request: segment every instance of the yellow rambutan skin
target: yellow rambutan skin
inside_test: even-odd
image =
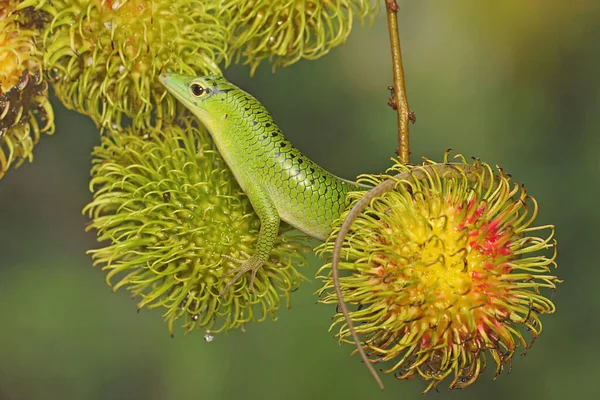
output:
[[[20,15],[15,11],[15,2],[3,2],[0,14],[0,179],[11,166],[18,167],[25,160],[31,161],[33,157],[33,149],[39,140],[41,133],[52,134],[54,130],[53,110],[48,99],[47,83],[43,79],[41,53],[36,46],[37,36],[36,31],[24,25]]]
[[[464,173],[460,168],[468,165],[464,162],[450,166],[427,161],[425,166],[405,166],[398,164],[392,169],[410,178],[416,169],[426,177],[399,182],[395,189],[375,198],[353,224],[342,249],[341,270],[351,274],[339,278],[344,301],[359,307],[349,314],[357,332],[365,337],[361,345],[373,362],[390,362],[386,371],[403,380],[419,376],[430,381],[429,389],[452,374],[451,388],[464,387],[474,382],[485,368],[488,353],[497,365],[497,375],[511,360],[516,348],[530,346],[524,337],[524,330],[531,332],[531,343],[543,329],[539,316],[554,311],[554,304],[539,292],[544,288],[554,290],[560,281],[549,273],[555,257],[555,245],[552,226],[532,227],[537,211],[537,204],[521,186],[511,184],[509,178],[501,170],[496,175],[488,165],[477,162],[467,167],[477,172]],[[330,272],[331,264],[326,264],[320,271],[324,284],[320,292],[324,303],[337,303]],[[341,325],[338,335],[342,341],[349,342],[350,331],[339,313],[332,326]],[[331,252],[338,228],[318,251]],[[382,182],[383,177],[363,176],[364,181],[376,185]],[[533,233],[543,229],[550,231],[546,238],[534,237]],[[354,204],[365,194],[353,193]],[[451,169],[453,174],[437,173]]]
[[[176,72],[192,75],[201,75],[220,72],[218,64],[225,56],[227,33],[219,20],[219,1],[206,1],[181,0],[165,1],[125,0],[116,1],[100,0],[25,0],[20,7],[34,6],[50,14],[50,21],[43,32],[44,56],[43,60],[57,95],[66,106],[91,117],[100,126],[114,128],[122,126],[125,120],[131,120],[133,126],[146,127],[171,121],[175,118],[176,100],[171,96],[165,96],[165,90],[158,80],[158,75],[164,71]]]
[[[252,75],[262,60],[268,59],[274,67],[290,65],[302,59],[316,59],[326,54],[333,48],[344,43],[351,31],[354,17],[357,16],[362,20],[377,13],[380,1],[358,0],[252,0],[245,1],[235,0],[223,0],[222,7],[228,11],[229,20],[225,22],[232,32],[228,53],[235,55],[236,60],[244,59],[244,63],[250,65]]]

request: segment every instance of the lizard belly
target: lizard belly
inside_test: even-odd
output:
[[[305,218],[309,215],[300,215],[294,210],[287,209],[285,210],[278,211],[282,220],[306,234],[320,240],[325,240],[329,235],[331,228],[330,224],[327,225],[323,224],[319,224],[318,220],[313,218],[309,219]]]
[[[289,180],[278,180],[279,184],[275,184],[269,188],[270,193],[279,215],[282,220],[309,235],[321,240],[325,240],[331,231],[333,223],[340,215],[344,208],[346,192],[345,187],[336,185],[334,181],[328,182],[328,185],[316,183],[310,186],[305,182],[299,183]],[[287,183],[282,185],[281,181]]]

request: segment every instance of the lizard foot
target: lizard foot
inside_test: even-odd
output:
[[[226,284],[219,295],[219,298],[224,297],[223,296],[232,285],[244,274],[249,271],[252,271],[249,290],[253,294],[253,287],[256,274],[259,269],[265,262],[259,260],[255,257],[253,257],[244,252],[242,252],[243,257],[244,256],[248,258],[245,260],[235,258],[228,255],[222,255],[222,257],[229,259],[240,264],[240,267],[236,268],[226,274],[229,275],[235,274],[233,278]]]

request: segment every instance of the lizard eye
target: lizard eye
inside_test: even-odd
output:
[[[201,84],[197,83],[192,83],[190,87],[191,91],[194,96],[199,97],[203,95],[206,91],[204,87]]]

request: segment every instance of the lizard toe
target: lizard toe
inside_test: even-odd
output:
[[[225,275],[234,275],[232,279],[227,283],[219,295],[220,299],[246,272],[252,271],[250,280],[249,285],[249,291],[254,294],[254,281],[257,273],[259,269],[265,262],[259,260],[254,257],[250,257],[247,253],[242,253],[250,258],[246,260],[242,260],[236,259],[230,256],[224,255],[222,256],[236,262],[243,264],[238,267],[230,271]]]

